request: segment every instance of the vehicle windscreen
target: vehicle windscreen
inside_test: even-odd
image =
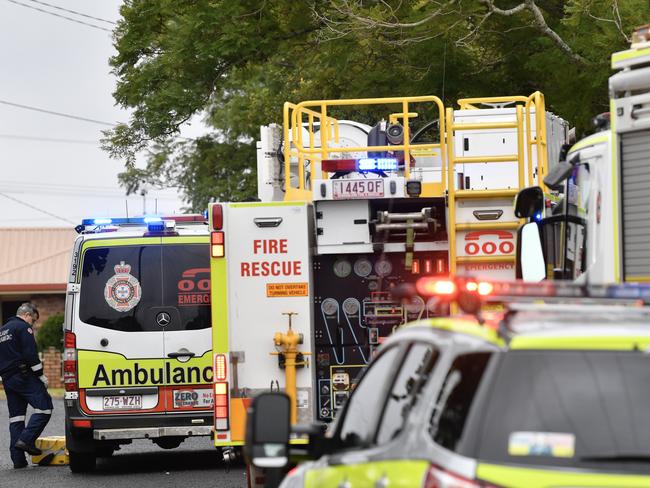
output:
[[[170,320],[163,325],[165,331],[205,329],[210,327],[210,291],[208,246],[201,244],[185,244],[181,245],[158,245],[95,247],[87,249],[83,254],[79,314],[80,321],[88,324],[113,330],[130,332],[163,330],[156,320],[161,312],[168,312]]]
[[[501,362],[495,370],[485,394],[472,413],[482,416],[482,431],[477,437],[478,457],[483,462],[628,470],[639,472],[650,471],[650,355],[637,351],[512,351],[503,355]]]

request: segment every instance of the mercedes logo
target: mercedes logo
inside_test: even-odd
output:
[[[163,327],[168,325],[171,321],[171,319],[170,315],[166,312],[160,312],[156,317],[156,321],[158,325]]]

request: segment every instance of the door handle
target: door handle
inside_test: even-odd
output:
[[[253,220],[256,226],[261,228],[278,227],[283,221],[282,217],[261,217],[255,218]]]
[[[195,356],[195,353],[187,351],[180,351],[178,352],[171,352],[166,355],[170,358],[189,357],[191,357],[190,358]]]

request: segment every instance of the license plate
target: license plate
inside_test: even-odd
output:
[[[209,408],[213,407],[213,396],[212,389],[189,389],[185,390],[173,390],[173,402],[174,408],[185,408],[189,407],[196,408]]]
[[[333,195],[334,199],[350,199],[359,198],[382,197],[384,196],[384,181],[381,179],[374,179],[370,180],[335,180],[332,182],[333,188]]]
[[[103,410],[129,410],[142,409],[142,395],[125,395],[121,396],[103,396]]]

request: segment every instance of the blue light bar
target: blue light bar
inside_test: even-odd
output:
[[[131,217],[127,218],[91,218],[82,220],[82,225],[87,226],[117,225],[134,224],[144,224],[145,222],[144,217]]]
[[[93,219],[93,224],[96,225],[108,225],[113,223],[112,219],[108,218],[100,218],[96,219]]]
[[[398,168],[398,163],[397,159],[393,158],[365,158],[357,160],[357,169],[360,171],[396,171]]]
[[[160,223],[164,220],[160,217],[156,216],[149,216],[151,217],[146,217],[143,219],[144,223],[150,224],[151,223]]]

